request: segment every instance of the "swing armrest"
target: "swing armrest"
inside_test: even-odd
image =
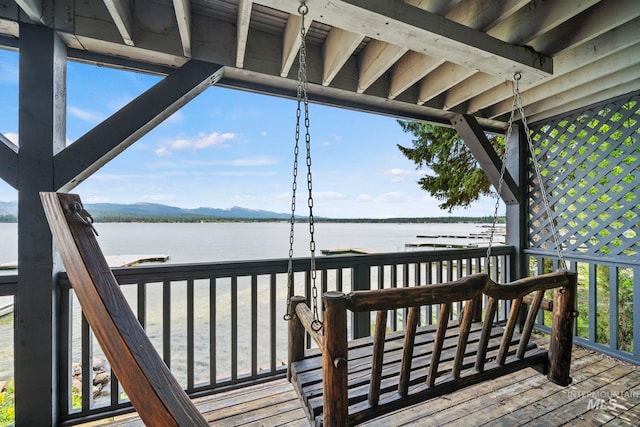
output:
[[[497,299],[508,300],[521,298],[535,291],[546,290],[562,287],[569,285],[571,281],[571,277],[574,273],[564,270],[538,276],[528,277],[505,284],[499,284],[490,280],[484,290],[484,294]]]
[[[295,307],[295,312],[298,319],[306,331],[311,337],[322,351],[323,347],[323,340],[322,329],[316,331],[314,328],[314,323],[313,314],[310,308],[304,303],[298,303]]]

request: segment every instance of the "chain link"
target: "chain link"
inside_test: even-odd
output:
[[[293,250],[296,198],[300,133],[300,121],[302,114],[302,104],[304,107],[304,118],[306,153],[308,199],[309,216],[310,252],[310,266],[313,314],[312,328],[316,331],[322,330],[322,323],[319,319],[318,304],[318,294],[316,282],[315,229],[313,210],[312,181],[311,143],[307,76],[306,51],[306,43],[305,16],[309,9],[303,2],[298,9],[301,16],[301,44],[299,52],[299,61],[297,95],[296,126],[294,156],[294,166],[292,190],[291,219],[288,273],[288,288],[286,321],[291,318],[290,305],[290,300],[293,295]]]
[[[518,83],[521,78],[521,73],[515,73],[514,78],[512,83],[513,97],[511,112],[508,122],[505,145],[505,152],[502,161],[500,177],[498,187],[489,243],[487,250],[485,268],[489,273],[491,251],[494,237],[494,232],[496,227],[501,193],[502,189],[508,156],[508,147],[512,132],[516,109],[519,113],[523,124],[523,130],[526,136],[529,150],[533,163],[536,175],[540,188],[541,196],[548,218],[552,235],[558,256],[560,268],[567,269],[562,251],[557,230],[554,221],[546,191],[544,187],[539,165],[535,153],[535,149],[531,137],[524,110],[523,104],[519,90]]]

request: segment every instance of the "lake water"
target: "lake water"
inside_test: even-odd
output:
[[[94,225],[99,233],[98,241],[105,255],[133,255],[165,254],[170,256],[169,263],[206,262],[287,258],[289,249],[289,223],[276,223],[99,223]],[[467,235],[487,231],[478,224],[389,224],[367,223],[318,223],[315,227],[315,240],[319,257],[321,249],[348,248],[362,248],[380,252],[405,252],[405,244],[418,241],[417,235]],[[0,320],[0,381],[12,376],[13,340],[11,315]],[[0,264],[15,261],[17,257],[17,224],[0,224]],[[296,224],[294,254],[297,258],[309,256],[309,239],[308,224]],[[158,314],[158,319],[149,319],[150,328],[161,319]],[[203,334],[202,345],[208,345],[208,334]],[[0,306],[7,302],[7,297],[0,297]],[[221,361],[226,358],[221,351]],[[15,274],[15,270],[3,273]],[[149,316],[154,310],[148,309]],[[154,298],[151,291],[149,297]]]

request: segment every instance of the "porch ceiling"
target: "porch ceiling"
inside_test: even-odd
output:
[[[515,71],[522,74],[520,89],[531,122],[640,89],[640,1],[616,0],[307,0],[309,11],[307,19],[309,97],[318,102],[416,119],[449,124],[457,113],[473,115],[484,128],[502,129],[511,107],[511,78]],[[19,22],[29,22],[56,28],[68,47],[70,58],[163,74],[193,58],[225,65],[224,75],[218,84],[286,96],[295,95],[300,34],[299,0],[0,0],[0,46],[19,47]]]

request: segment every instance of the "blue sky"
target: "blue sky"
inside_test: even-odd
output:
[[[234,90],[214,87],[207,90],[141,139],[75,189],[85,202],[109,202],[120,203],[153,202],[188,208],[205,207],[228,208],[235,206],[281,212],[290,212],[296,101]],[[420,189],[416,182],[425,171],[420,171],[397,150],[396,144],[411,145],[411,135],[404,133],[393,118],[312,104],[310,108],[314,210],[315,215],[334,217],[370,217],[375,218],[449,215],[437,207],[439,202]],[[67,144],[71,143],[158,81],[158,77],[69,62],[67,72]],[[18,53],[0,50],[0,132],[13,141],[18,138]],[[455,210],[451,215],[472,216],[493,214],[493,199],[485,198],[468,209]],[[298,186],[298,214],[306,214],[306,162],[301,156]],[[0,201],[16,200],[16,191],[0,180]],[[300,154],[305,154],[303,140]]]

